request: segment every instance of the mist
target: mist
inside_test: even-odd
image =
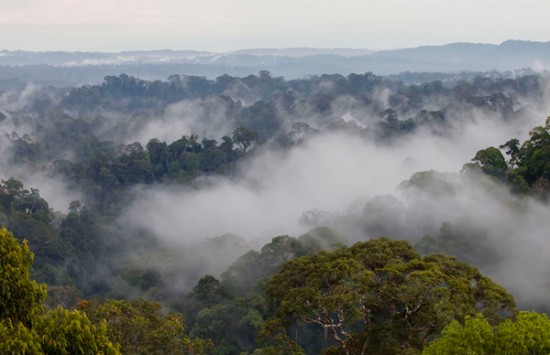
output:
[[[172,142],[178,139],[183,135],[189,135],[194,134],[200,137],[208,137],[212,139],[219,139],[225,135],[230,134],[236,128],[234,124],[228,116],[227,102],[219,97],[209,97],[204,99],[188,100],[181,101],[167,106],[163,114],[156,117],[149,121],[135,134],[128,141],[137,141],[145,145],[150,138],[155,137],[162,141]]]
[[[457,251],[459,259],[477,266],[485,274],[508,289],[515,297],[520,306],[545,307],[545,295],[549,292],[547,256],[550,251],[547,239],[550,223],[546,217],[550,214],[549,206],[531,198],[512,195],[508,189],[485,175],[474,173],[439,173],[433,170],[416,174],[411,180],[404,182],[390,198],[379,200],[373,199],[364,206],[349,211],[344,221],[341,216],[334,216],[331,222],[334,229],[345,231],[353,228],[364,233],[369,237],[374,237],[378,234],[387,234],[400,239],[406,239],[415,244],[426,234],[441,239],[453,234],[456,238],[455,243],[464,243]]]
[[[543,124],[543,114],[523,115],[516,120],[507,122],[499,116],[477,111],[465,117],[457,117],[445,135],[424,129],[389,143],[377,141],[344,131],[328,131],[312,136],[290,150],[263,149],[241,164],[237,175],[232,177],[206,177],[187,188],[154,186],[136,189],[136,199],[121,219],[125,223],[148,230],[165,245],[182,248],[199,244],[229,232],[244,238],[251,247],[259,248],[276,235],[298,236],[314,227],[325,225],[344,235],[349,243],[385,235],[416,243],[425,235],[437,236],[444,223],[483,241],[482,246],[492,246],[498,256],[482,264],[474,257],[468,260],[511,291],[520,305],[543,305],[542,295],[547,291],[544,275],[546,251],[545,234],[549,226],[543,216],[550,213],[548,206],[527,198],[521,199],[484,177],[469,178],[460,173],[462,166],[473,158],[478,150],[491,146],[497,147],[513,137],[523,140],[527,139],[529,128]],[[436,175],[425,189],[406,183],[414,173],[427,170]],[[366,121],[377,119],[366,117]]]
[[[514,99],[512,114],[491,102],[492,90],[472,92],[489,103],[484,106],[473,105],[445,90],[424,94],[421,108],[425,110],[446,110],[446,123],[419,123],[415,130],[386,137],[377,133],[385,119],[381,112],[394,106],[401,122],[419,113],[403,94],[396,102],[396,88],[381,83],[368,97],[341,94],[341,76],[329,76],[318,82],[318,92],[294,94],[292,101],[278,92],[270,99],[281,125],[273,135],[238,161],[234,174],[204,174],[190,183],[158,182],[128,186],[116,229],[130,242],[135,231],[144,231],[173,254],[149,262],[148,266],[171,280],[175,292],[188,291],[205,272],[218,276],[248,248],[259,249],[277,235],[299,236],[314,227],[328,226],[344,237],[348,243],[385,235],[418,243],[425,234],[438,238],[448,228],[482,242],[481,250],[490,245],[494,254],[482,263],[479,255],[461,256],[512,291],[520,304],[540,305],[547,286],[544,280],[546,215],[550,212],[545,204],[511,195],[503,188],[482,177],[470,178],[460,173],[463,165],[471,160],[479,150],[503,144],[512,138],[526,139],[531,128],[543,124],[548,111],[543,99],[509,95]],[[135,112],[123,102],[105,100],[106,106],[93,106],[84,116],[79,116],[79,106],[43,112],[37,102],[44,100],[56,104],[61,98],[38,87],[1,94],[0,99],[5,117],[1,123],[0,178],[14,177],[24,182],[26,188],[37,188],[55,211],[66,211],[71,200],[88,200],[83,187],[50,173],[52,161],[43,161],[39,164],[14,164],[9,160],[13,147],[12,131],[30,142],[41,143],[43,126],[56,131],[56,122],[67,123],[64,131],[92,129],[89,135],[111,143],[141,143],[144,147],[151,138],[169,142],[194,133],[200,138],[218,139],[233,132],[243,121],[242,111],[252,106],[260,96],[257,90],[237,78],[220,96],[211,95],[174,102],[153,104]],[[240,237],[230,253],[215,255],[216,262],[211,262],[212,248],[202,246],[229,233]],[[316,133],[302,136],[282,148],[277,141],[298,122],[307,122]],[[143,259],[143,250],[134,252],[130,249],[125,252],[128,263],[135,266]],[[181,255],[185,256],[186,277],[171,269]],[[57,158],[77,159],[76,144]],[[427,180],[429,188],[413,183],[416,172],[428,171],[416,179]],[[325,99],[316,94],[327,95],[328,110],[319,110],[316,103]]]
[[[493,145],[498,146],[512,137],[526,137],[527,131],[520,132],[517,127],[503,125],[499,120],[484,117],[465,124],[448,137],[438,136],[423,132],[390,145],[377,144],[361,137],[340,132],[326,133],[313,137],[292,150],[281,152],[269,150],[261,152],[249,161],[241,165],[240,174],[235,178],[207,178],[199,189],[163,188],[149,188],[140,192],[141,196],[129,210],[127,217],[134,223],[149,228],[161,239],[178,244],[195,242],[226,233],[233,233],[250,240],[260,239],[264,241],[276,235],[286,234],[295,235],[304,231],[304,227],[299,222],[303,213],[310,210],[335,212],[344,210],[356,200],[394,193],[399,184],[417,171],[432,169],[439,171],[458,172],[464,163],[470,161],[477,151]]]

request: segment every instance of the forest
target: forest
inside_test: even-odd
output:
[[[550,354],[549,281],[550,179],[550,78],[544,74],[480,76],[411,83],[372,74],[323,74],[288,80],[264,70],[255,75],[208,78],[174,73],[165,80],[148,80],[124,74],[106,76],[101,83],[70,87],[29,85],[0,92],[0,353],[210,354]]]

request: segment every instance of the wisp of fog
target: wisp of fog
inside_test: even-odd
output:
[[[357,199],[393,193],[399,184],[417,171],[432,169],[439,171],[458,172],[464,163],[470,161],[477,151],[491,145],[498,145],[512,137],[525,137],[527,132],[520,132],[517,127],[502,125],[500,121],[485,117],[460,126],[451,136],[444,137],[421,133],[391,145],[382,145],[367,141],[359,137],[342,133],[327,133],[316,136],[290,151],[281,153],[269,150],[261,153],[241,167],[241,174],[237,179],[221,178],[212,178],[206,186],[197,190],[169,188],[149,188],[131,208],[126,217],[135,223],[151,229],[159,238],[179,244],[191,241],[198,241],[225,233],[234,233],[249,240],[269,238],[281,234],[296,235],[304,230],[299,221],[304,212],[314,209],[333,212],[344,210]]]
[[[512,124],[503,124],[502,120],[480,114],[455,127],[450,135],[443,136],[422,132],[389,144],[378,144],[355,135],[337,132],[319,134],[288,151],[264,150],[243,164],[237,178],[214,177],[208,179],[197,189],[156,187],[139,191],[139,197],[123,218],[125,222],[148,229],[168,245],[180,246],[191,245],[228,232],[239,235],[258,247],[277,235],[299,235],[316,224],[326,224],[348,237],[350,242],[380,236],[372,234],[363,226],[368,218],[365,203],[389,195],[396,201],[395,205],[378,211],[373,218],[387,222],[390,227],[376,231],[415,243],[425,234],[437,234],[443,223],[467,225],[474,231],[481,231],[503,258],[478,267],[514,292],[520,304],[541,304],[541,294],[546,287],[541,266],[548,249],[545,241],[548,219],[542,216],[550,214],[547,206],[528,200],[520,204],[505,189],[482,179],[461,179],[459,173],[463,165],[471,160],[479,149],[499,145],[514,136],[524,141],[528,135],[528,127],[542,124],[542,119]],[[413,188],[403,188],[399,185],[416,172],[427,170],[448,172],[450,191],[437,195]],[[313,223],[302,223],[307,212],[325,217]]]

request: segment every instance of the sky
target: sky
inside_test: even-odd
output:
[[[168,49],[185,49],[225,51],[247,48],[277,48],[300,47],[386,49],[465,42],[498,44],[507,39],[550,41],[550,27],[547,18],[550,13],[550,0],[464,0],[460,1],[432,0],[194,0],[0,0],[0,49],[45,51],[51,50],[105,51]]]

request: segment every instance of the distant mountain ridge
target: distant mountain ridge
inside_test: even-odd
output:
[[[425,46],[405,49],[401,49],[386,51],[379,51],[372,54],[373,57],[384,58],[396,58],[405,59],[411,61],[422,61],[435,63],[460,64],[466,67],[465,69],[505,70],[516,69],[532,66],[534,62],[539,61],[537,64],[546,64],[550,63],[550,42],[538,42],[514,40],[508,40],[499,45],[475,43],[453,43],[441,46]]]
[[[232,55],[245,54],[257,56],[265,56],[267,55],[289,57],[299,57],[319,55],[335,55],[347,57],[366,55],[374,53],[375,50],[351,48],[333,48],[329,49],[301,47],[294,48],[284,48],[280,49],[274,48],[263,48],[243,49],[231,52]]]
[[[66,52],[60,51],[40,52],[0,50],[0,80],[19,80],[72,85],[100,81],[106,75],[125,73],[149,79],[166,79],[166,73],[204,76],[212,78],[225,74],[240,76],[255,74],[262,70],[269,70],[273,75],[288,78],[304,77],[309,75],[362,73],[369,72],[379,75],[394,75],[404,72],[458,73],[467,72],[508,71],[522,69],[528,69],[540,72],[550,67],[550,42],[539,42],[516,40],[509,40],[500,44],[464,43],[375,51],[367,49],[341,48],[254,48],[221,53],[189,50],[164,50],[109,52]],[[41,72],[39,80],[30,73]],[[55,73],[48,76],[48,72]]]

